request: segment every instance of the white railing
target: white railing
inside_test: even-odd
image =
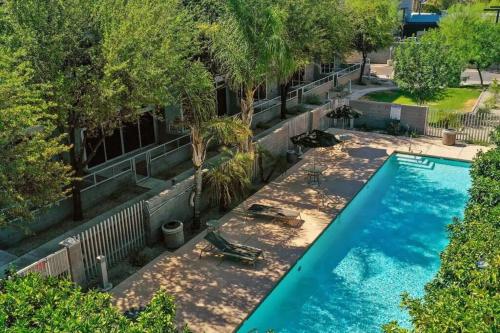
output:
[[[491,143],[490,133],[500,124],[500,116],[493,114],[466,113],[458,114],[446,114],[437,110],[429,110],[427,114],[425,130],[426,135],[437,137],[441,137],[444,129],[451,128],[457,130],[457,139],[472,142],[487,143]]]
[[[93,172],[83,178],[84,188],[81,192],[88,190],[106,182],[117,178],[129,172],[136,173],[135,167],[136,161],[136,156],[134,156]],[[187,134],[180,137],[150,149],[138,155],[145,157],[147,165],[151,162],[167,156],[191,144],[190,135]],[[299,90],[304,94],[314,93],[314,89],[327,83],[350,74],[361,68],[361,64],[358,63],[345,68],[320,79],[307,84],[291,91],[287,95],[287,102],[299,97]],[[257,105],[254,114],[259,114],[270,110],[281,105],[280,95]],[[236,118],[240,113],[231,116]],[[370,63],[368,58],[367,64]]]
[[[98,264],[97,257],[101,255],[105,255],[107,260],[108,266],[111,267],[128,256],[133,251],[142,249],[145,245],[146,239],[143,214],[143,200],[127,208],[103,221],[89,229],[80,233],[75,237],[81,242],[82,248],[83,259],[87,280],[90,280],[98,275]]]
[[[17,272],[18,275],[22,276],[26,275],[30,273],[38,273],[43,276],[46,277],[50,276],[54,277],[58,277],[62,276],[69,277],[70,275],[70,267],[68,258],[67,249],[63,248],[49,255],[22,269]]]

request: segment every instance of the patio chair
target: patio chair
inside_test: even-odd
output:
[[[211,245],[201,250],[200,255],[200,259],[204,252],[212,251],[215,249],[222,253],[225,256],[249,262],[254,265],[259,257],[263,257],[263,251],[260,249],[227,241],[226,239],[216,232],[211,231],[204,237]]]
[[[289,225],[295,227],[299,227],[303,224],[303,220],[301,218],[300,212],[294,210],[290,210],[271,206],[260,204],[253,204],[246,210],[251,214],[255,216],[264,217],[279,220],[285,222]]]

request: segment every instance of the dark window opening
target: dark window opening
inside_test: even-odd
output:
[[[106,152],[107,158],[108,160],[119,156],[123,154],[121,140],[120,131],[119,127],[113,131],[112,135],[106,137],[105,141],[106,143]]]
[[[217,89],[217,114],[220,116],[226,115],[227,114],[226,95],[226,88],[224,87],[222,87]]]
[[[152,144],[156,142],[155,138],[154,123],[154,119],[151,113],[145,113],[141,116],[140,121],[140,129],[141,141],[142,147]]]
[[[125,153],[127,153],[137,149],[140,148],[139,134],[139,130],[137,122],[133,122],[135,123],[127,123],[122,127]]]

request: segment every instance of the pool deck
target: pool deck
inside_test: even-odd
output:
[[[166,252],[121,283],[111,291],[114,303],[121,309],[146,305],[157,290],[162,288],[176,297],[178,322],[185,323],[196,333],[221,333],[234,331],[268,293],[340,211],[362,187],[370,177],[394,151],[409,152],[409,139],[371,133],[330,130],[336,133],[350,133],[352,138],[342,151],[337,147],[310,150],[299,163],[223,217],[221,231],[228,240],[242,243],[263,249],[266,257],[254,267],[209,254],[199,258],[200,249],[204,247],[203,233],[174,253]],[[412,149],[414,153],[465,160],[472,160],[476,153],[485,147],[469,145],[448,147],[440,144],[440,140],[426,137],[413,139]],[[301,228],[293,228],[266,219],[249,217],[243,211],[253,203],[263,203],[300,211],[305,222]],[[307,181],[303,169],[313,164],[313,158],[318,166],[325,167],[321,188],[328,196],[321,196]]]

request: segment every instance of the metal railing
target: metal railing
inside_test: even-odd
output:
[[[106,182],[117,178],[131,172],[136,174],[136,168],[137,156],[145,156],[141,159],[146,161],[146,163],[149,167],[149,163],[165,157],[191,144],[190,135],[186,134],[168,142],[159,145],[144,152],[101,169],[95,171],[90,174],[83,177],[84,187],[82,191],[88,190]],[[291,91],[287,95],[287,101],[298,98],[300,90],[304,94],[312,91],[317,87],[334,80],[348,75],[361,68],[361,64],[358,63],[345,68],[320,79],[307,84]],[[273,108],[281,105],[281,99],[278,95],[277,97],[264,102],[255,107],[254,114],[259,114],[268,111]],[[231,117],[238,117],[241,113],[237,113]]]

